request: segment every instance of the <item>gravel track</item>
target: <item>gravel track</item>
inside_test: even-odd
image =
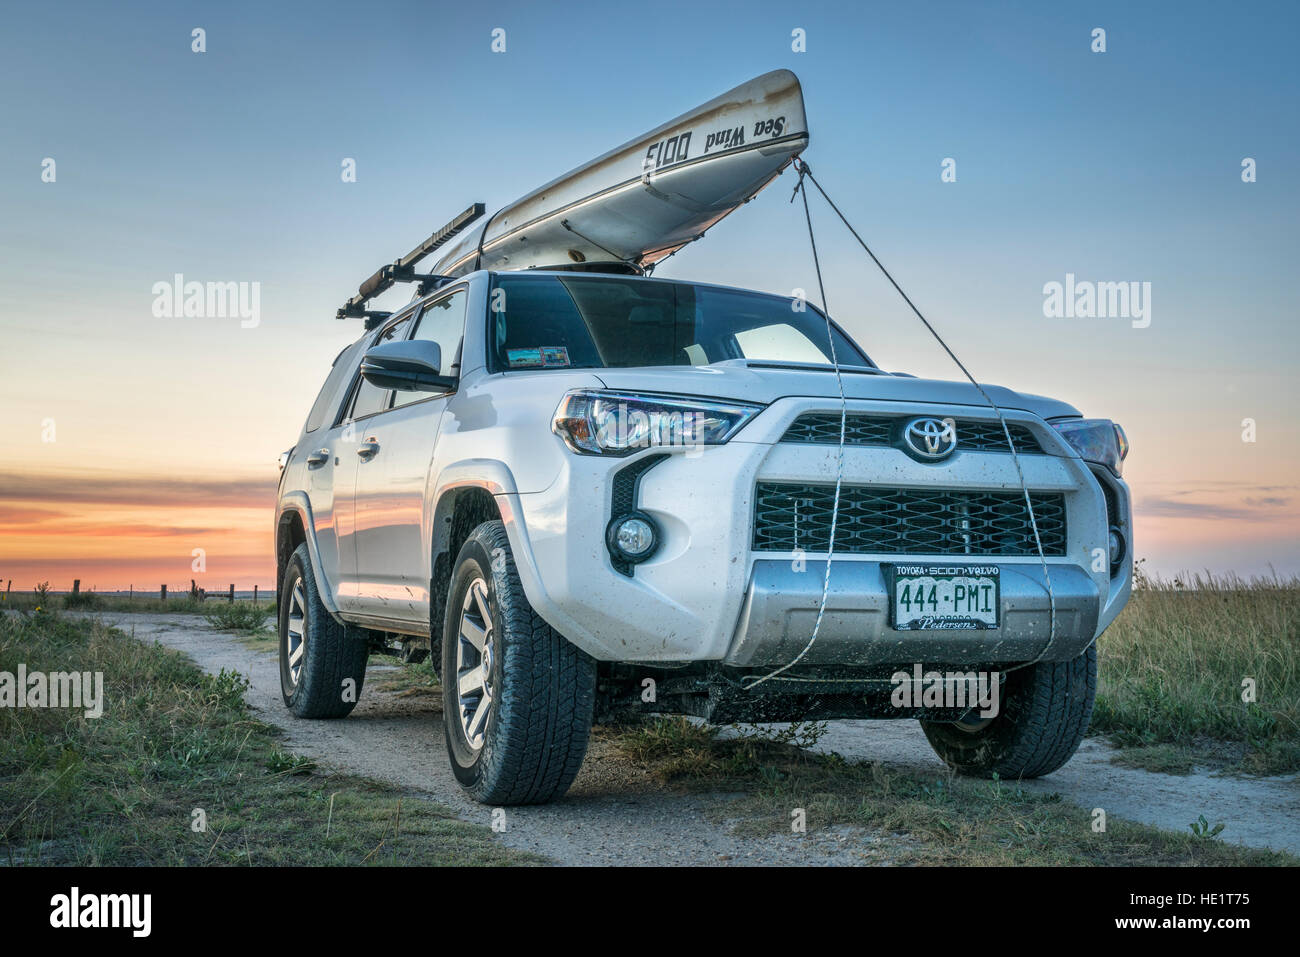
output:
[[[891,864],[890,836],[843,828],[758,838],[736,836],[716,824],[716,809],[729,795],[685,794],[669,790],[623,759],[609,744],[596,739],[567,797],[548,806],[506,808],[507,829],[498,836],[508,846],[540,854],[562,865],[705,865],[728,864],[826,865]],[[440,709],[431,694],[382,693],[383,668],[372,668],[357,709],[343,721],[311,721],[294,719],[281,703],[276,656],[248,648],[237,637],[217,631],[198,617],[132,613],[95,616],[131,635],[185,652],[205,671],[235,670],[249,677],[248,701],[262,719],[284,730],[289,748],[328,766],[425,794],[466,820],[490,825],[492,809],[468,800],[453,777],[445,754]],[[1223,840],[1300,854],[1300,776],[1260,779],[1219,777],[1203,772],[1174,777],[1111,764],[1112,748],[1090,738],[1063,769],[1024,786],[1121,817],[1181,832],[1202,813],[1211,823],[1225,821]],[[944,772],[915,721],[834,721],[815,749],[935,773]]]

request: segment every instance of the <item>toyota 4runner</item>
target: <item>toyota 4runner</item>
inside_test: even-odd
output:
[[[1119,427],[1048,398],[882,371],[831,319],[801,300],[712,285],[588,271],[472,272],[418,297],[340,353],[282,470],[275,521],[281,683],[286,706],[301,718],[338,718],[354,708],[370,651],[400,641],[408,655],[430,654],[440,676],[446,746],[455,775],[474,798],[491,804],[540,803],[562,795],[580,769],[593,720],[626,711],[685,713],[718,723],[841,718],[918,718],[938,755],[961,772],[1014,779],[1050,773],[1070,758],[1088,727],[1096,688],[1096,640],[1128,600],[1132,570],[1129,494],[1119,472],[1128,445]]]

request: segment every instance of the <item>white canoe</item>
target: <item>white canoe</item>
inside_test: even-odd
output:
[[[591,263],[622,262],[642,267],[651,265],[692,241],[763,188],[807,146],[809,138],[800,82],[791,71],[779,70],[762,75],[568,173],[502,209],[449,243],[431,273],[457,276],[479,268],[509,270]]]

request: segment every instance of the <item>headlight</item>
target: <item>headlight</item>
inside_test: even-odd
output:
[[[583,454],[625,455],[640,448],[678,446],[687,448],[723,444],[736,434],[762,407],[755,405],[719,402],[683,397],[596,391],[577,391],[566,394],[555,413],[552,428],[573,451]]]
[[[1051,422],[1052,425],[1071,447],[1087,462],[1105,466],[1118,476],[1122,474],[1122,464],[1128,453],[1129,444],[1123,428],[1107,419],[1065,419]]]

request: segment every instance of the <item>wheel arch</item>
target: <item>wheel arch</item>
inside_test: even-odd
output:
[[[464,543],[480,524],[503,518],[496,497],[497,483],[463,477],[458,481],[441,484],[435,502],[431,521],[430,637],[430,655],[436,655],[441,638],[448,590],[456,557]]]
[[[316,541],[310,503],[304,492],[290,492],[280,500],[275,526],[276,590],[277,614],[285,569],[295,550],[305,542],[316,579],[322,603],[331,617],[341,624],[345,623],[340,615],[333,589],[333,584],[321,575],[321,564]]]

